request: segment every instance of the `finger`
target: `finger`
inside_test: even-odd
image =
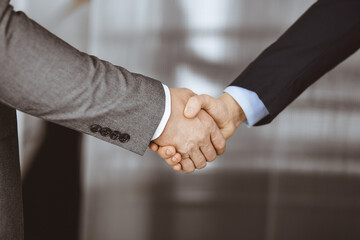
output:
[[[210,138],[212,146],[214,147],[218,155],[219,155],[223,154],[226,148],[226,141],[219,128],[211,117],[203,110],[199,113],[198,117],[201,121],[202,123],[210,134]]]
[[[174,164],[173,169],[176,171],[181,171],[182,167],[180,163],[179,163],[175,165]]]
[[[186,173],[191,173],[195,171],[195,166],[193,162],[190,158],[186,158],[184,159],[180,162],[182,169],[183,172]]]
[[[157,152],[160,157],[164,159],[170,158],[174,156],[176,154],[176,150],[174,146],[166,146],[162,147],[160,146]]]
[[[226,149],[226,141],[222,133],[216,125],[211,132],[210,135],[211,142],[216,151],[217,155],[220,155],[224,153]]]
[[[217,155],[217,153],[212,144],[210,143],[205,146],[200,147],[200,149],[202,153],[205,157],[207,162],[210,162],[214,161]]]
[[[196,149],[190,152],[190,157],[192,160],[194,164],[197,169],[201,169],[205,167],[206,165],[206,159],[203,154],[200,150],[201,149]]]
[[[185,117],[190,118],[194,118],[199,112],[202,109],[206,110],[208,112],[214,107],[216,100],[216,99],[208,95],[202,94],[204,95],[200,95],[194,96],[190,98],[189,99],[186,105],[184,112]]]
[[[159,147],[156,143],[152,142],[150,142],[149,147],[152,151],[156,152],[157,151]]]
[[[177,165],[181,160],[181,155],[178,153],[177,152],[174,156],[166,159],[165,160],[168,165],[173,166]]]

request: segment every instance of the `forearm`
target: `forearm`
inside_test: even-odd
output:
[[[4,7],[2,2],[2,11],[0,21],[0,101],[12,107],[28,113],[82,132],[90,134],[138,153],[142,154],[145,150],[162,117],[165,104],[165,94],[160,82],[141,75],[132,73],[122,68],[83,53],[72,47],[43,28],[20,12],[14,12],[10,5]],[[128,133],[132,138],[127,144],[90,131],[90,126],[96,124],[124,133]]]
[[[323,75],[356,51],[360,46],[360,1],[356,0],[319,0],[287,31],[273,44],[268,48],[251,64],[245,70],[231,85],[245,88],[250,90],[256,92],[268,110],[270,114],[262,120],[259,124],[265,124],[270,122],[274,118],[309,86]]]

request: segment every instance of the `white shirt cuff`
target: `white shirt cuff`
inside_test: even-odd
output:
[[[249,127],[253,126],[262,119],[268,115],[269,115],[269,113],[267,109],[256,93],[247,89],[236,86],[229,86],[223,91],[229,94],[236,100],[243,110],[245,114],[247,119],[244,123]]]
[[[165,94],[165,110],[162,118],[151,140],[153,140],[159,137],[162,133],[169,119],[171,111],[171,97],[169,89],[166,85],[162,84]]]

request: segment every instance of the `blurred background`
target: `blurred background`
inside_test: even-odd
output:
[[[143,158],[107,143],[19,113],[21,160],[24,193],[25,239],[135,240],[220,239],[272,240],[335,239],[360,239],[360,56],[359,51],[313,85],[282,113],[270,125],[252,128],[241,126],[227,144],[227,152],[206,168],[189,175],[174,172],[149,149]],[[12,4],[55,34],[79,49],[136,72],[161,80],[170,87],[185,87],[197,92],[218,96],[264,48],[274,42],[315,0],[78,0],[12,0]]]

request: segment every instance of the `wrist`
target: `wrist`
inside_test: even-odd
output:
[[[162,133],[164,130],[166,125],[169,120],[171,112],[171,96],[169,88],[166,85],[162,84],[164,90],[165,96],[165,103],[163,116],[156,130],[155,131],[151,140],[157,139]]]
[[[240,124],[246,120],[246,116],[243,110],[236,100],[229,94],[228,93],[224,93],[218,98],[223,101],[228,108],[229,114],[231,114],[231,115],[230,119],[233,125],[237,128]]]

